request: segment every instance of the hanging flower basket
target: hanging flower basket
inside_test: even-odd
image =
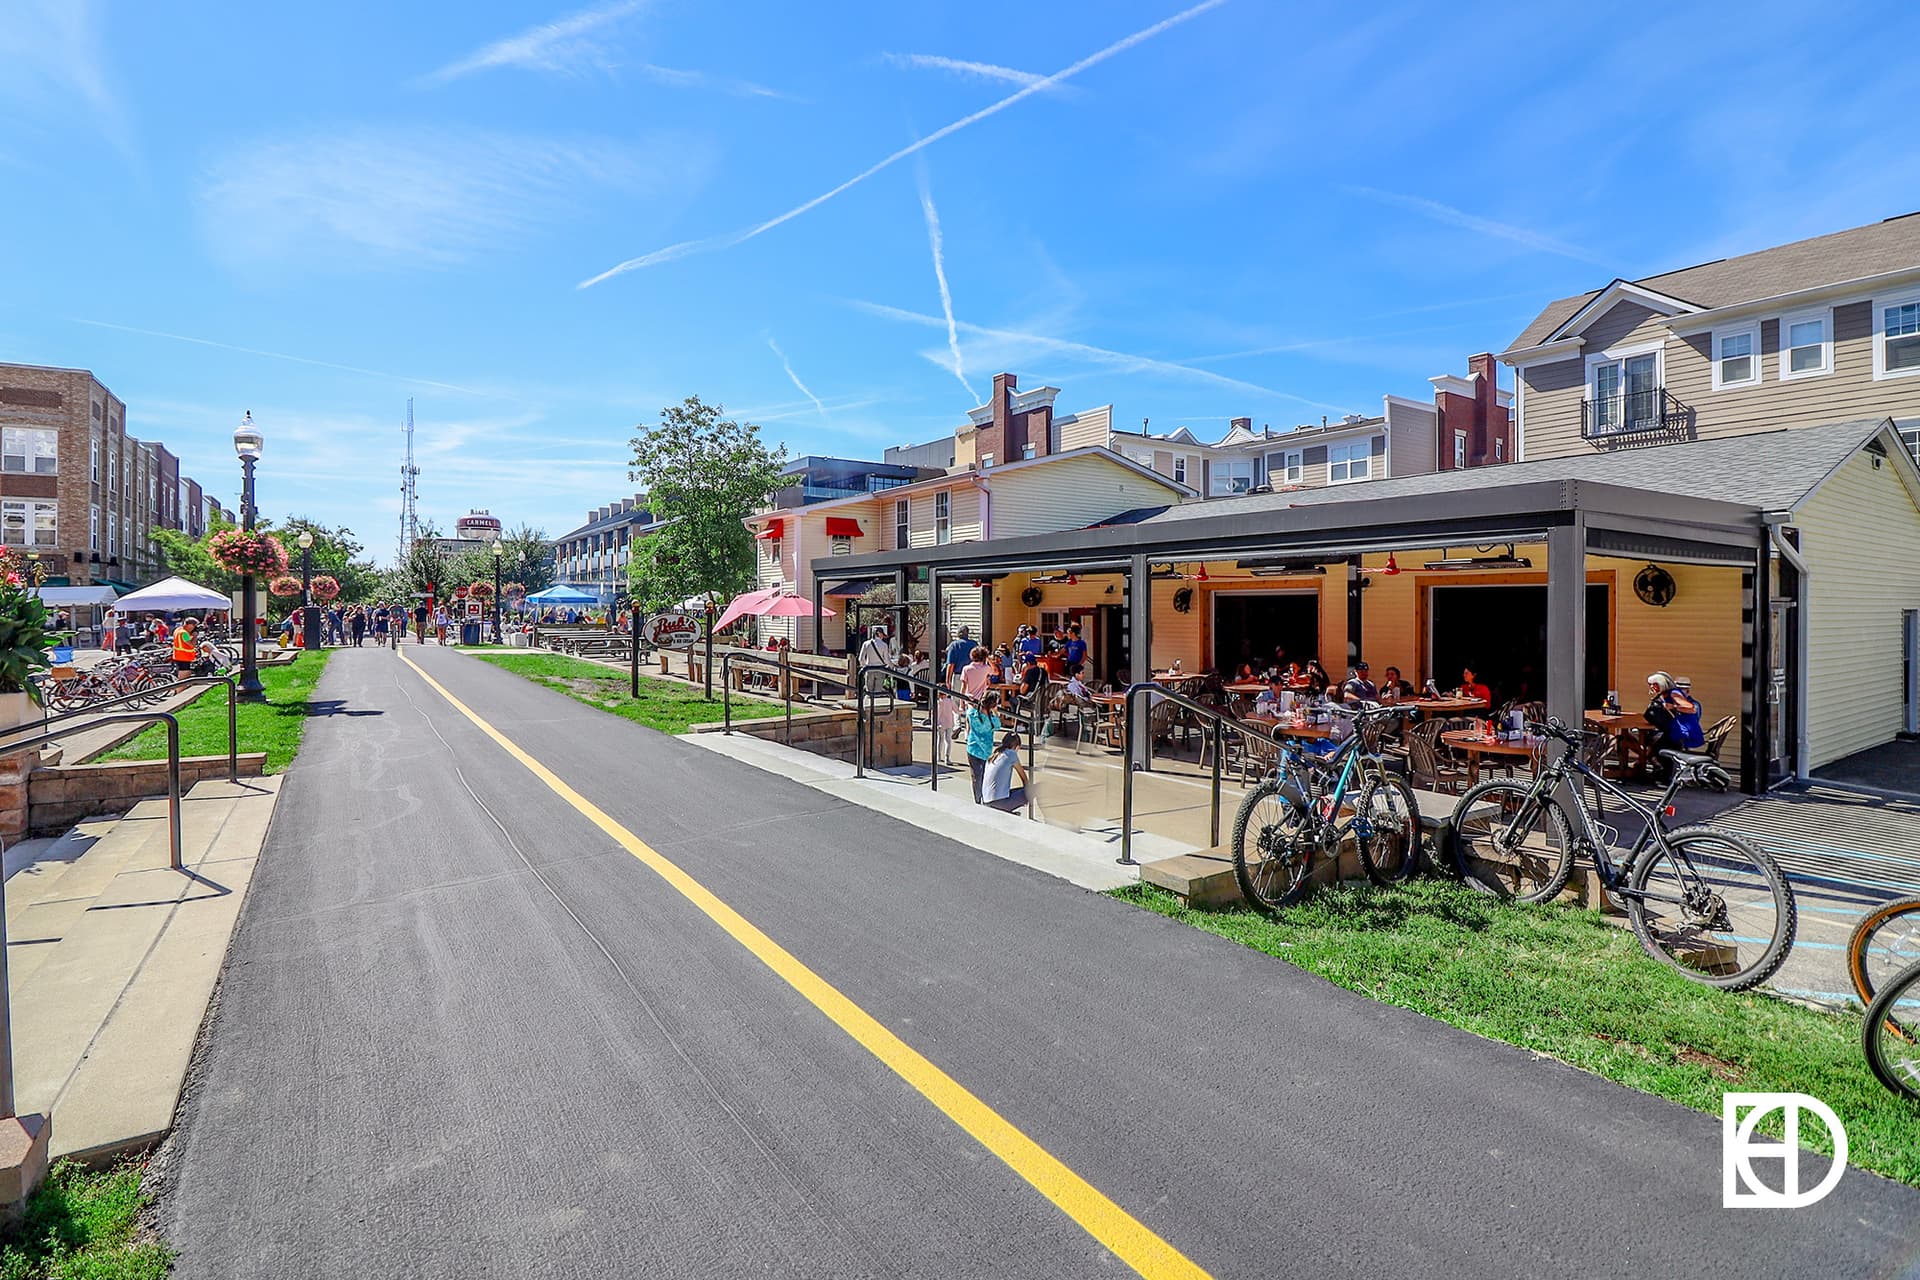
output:
[[[231,572],[268,577],[284,574],[288,566],[288,554],[279,540],[270,535],[233,530],[227,530],[215,535],[209,542],[209,553],[215,561]]]
[[[509,604],[516,604],[525,599],[528,593],[525,584],[518,582],[510,582],[504,585],[503,596]]]
[[[492,584],[484,582],[475,582],[469,586],[467,590],[469,598],[475,598],[484,601],[492,598],[494,591]]]
[[[293,597],[301,594],[301,584],[299,579],[289,574],[283,574],[272,579],[268,585],[269,592],[276,597]]]
[[[312,598],[321,602],[330,602],[339,596],[341,588],[337,579],[330,575],[319,575],[311,578],[310,591]]]

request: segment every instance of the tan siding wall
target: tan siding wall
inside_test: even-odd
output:
[[[1417,410],[1389,402],[1385,410],[1388,421],[1388,476],[1407,476],[1431,473],[1436,469],[1436,448],[1435,439],[1438,428],[1438,414],[1433,408]]]
[[[1620,303],[1588,333],[1587,353],[1596,354],[1612,346],[1665,339],[1662,351],[1666,389],[1682,404],[1692,409],[1698,439],[1885,416],[1904,417],[1920,414],[1920,378],[1872,380],[1872,302],[1862,301],[1832,308],[1829,313],[1834,342],[1833,373],[1784,381],[1779,376],[1780,325],[1776,317],[1761,321],[1761,382],[1757,385],[1715,392],[1712,379],[1712,334],[1701,334],[1682,339],[1667,336],[1661,317],[1636,304]],[[1583,452],[1603,447],[1580,437],[1580,411],[1585,392],[1584,357],[1525,369],[1525,458],[1534,459]],[[1630,437],[1614,443],[1615,448],[1650,443]]]
[[[1075,415],[1072,422],[1056,423],[1057,442],[1053,451],[1065,452],[1084,447],[1104,447],[1109,445],[1111,425],[1111,406],[1083,411]]]
[[[1899,649],[1902,610],[1920,607],[1920,515],[1891,462],[1874,471],[1868,456],[1856,456],[1798,512],[1804,552],[1811,571],[1807,703],[1810,765],[1815,768],[1889,739],[1901,729],[1901,660]]]
[[[1081,528],[1134,508],[1175,504],[1180,500],[1177,492],[1099,456],[1090,456],[1050,462],[988,477],[993,489],[993,536],[997,539]]]
[[[1591,557],[1589,568],[1613,570],[1614,656],[1611,685],[1618,690],[1624,708],[1638,709],[1647,703],[1645,676],[1659,669],[1689,680],[1703,707],[1703,729],[1726,715],[1741,714],[1742,571],[1736,568],[1662,563],[1675,579],[1676,595],[1665,609],[1642,603],[1633,591],[1633,579],[1646,562]],[[1738,722],[1721,755],[1724,763],[1736,767],[1740,758],[1741,729]]]

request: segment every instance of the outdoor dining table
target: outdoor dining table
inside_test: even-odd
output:
[[[1226,692],[1239,695],[1257,695],[1266,691],[1269,686],[1264,681],[1238,681],[1224,684],[1223,687]]]
[[[1585,721],[1589,727],[1608,734],[1613,740],[1617,763],[1624,776],[1632,777],[1650,769],[1654,762],[1654,743],[1653,726],[1643,713],[1635,712],[1613,713],[1602,709],[1585,711]]]
[[[1542,740],[1530,737],[1517,740],[1506,740],[1486,737],[1481,729],[1456,730],[1442,734],[1440,738],[1442,743],[1465,754],[1468,760],[1468,786],[1477,784],[1481,756],[1489,756],[1507,758],[1532,758]]]
[[[1210,673],[1190,673],[1169,671],[1155,674],[1154,682],[1168,686],[1178,692],[1183,685],[1204,681],[1210,678]]]
[[[1323,740],[1332,737],[1335,727],[1331,724],[1316,724],[1305,721],[1298,721],[1257,712],[1243,717],[1244,721],[1264,725],[1273,735],[1304,739]]]
[[[1449,697],[1433,698],[1422,697],[1402,700],[1397,705],[1411,706],[1427,714],[1438,715],[1451,715],[1488,709],[1488,702],[1479,699],[1460,697]]]

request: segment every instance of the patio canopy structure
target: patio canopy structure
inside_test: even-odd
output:
[[[1749,790],[1786,773],[1806,773],[1806,715],[1788,704],[1790,696],[1804,697],[1809,645],[1804,590],[1807,567],[1790,526],[1795,512],[1831,477],[1871,454],[1874,471],[1889,462],[1911,494],[1920,494],[1920,476],[1887,420],[1873,420],[1320,488],[1289,490],[1174,506],[1134,523],[986,542],[910,548],[814,560],[816,588],[849,577],[894,578],[903,598],[908,580],[926,579],[933,618],[942,618],[942,593],[983,588],[1004,574],[1116,575],[1123,633],[1129,637],[1129,679],[1149,680],[1156,585],[1166,596],[1169,569],[1184,563],[1348,565],[1350,605],[1357,615],[1367,560],[1412,550],[1524,544],[1544,547],[1546,611],[1545,697],[1550,713],[1573,725],[1584,719],[1589,556],[1734,569],[1741,597],[1729,623],[1738,628],[1742,776]],[[1775,609],[1776,588],[1795,609]]]

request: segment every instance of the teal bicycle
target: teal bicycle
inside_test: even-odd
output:
[[[1294,740],[1278,739],[1279,756],[1274,772],[1246,795],[1235,819],[1231,848],[1236,878],[1247,901],[1270,915],[1299,901],[1308,892],[1316,865],[1323,859],[1337,859],[1341,843],[1351,836],[1367,879],[1382,886],[1402,882],[1414,874],[1421,862],[1421,830],[1417,800],[1407,780],[1388,771],[1380,752],[1380,731],[1405,708],[1363,704],[1357,709],[1336,706],[1335,713],[1353,718],[1353,734],[1330,756],[1314,756]]]

